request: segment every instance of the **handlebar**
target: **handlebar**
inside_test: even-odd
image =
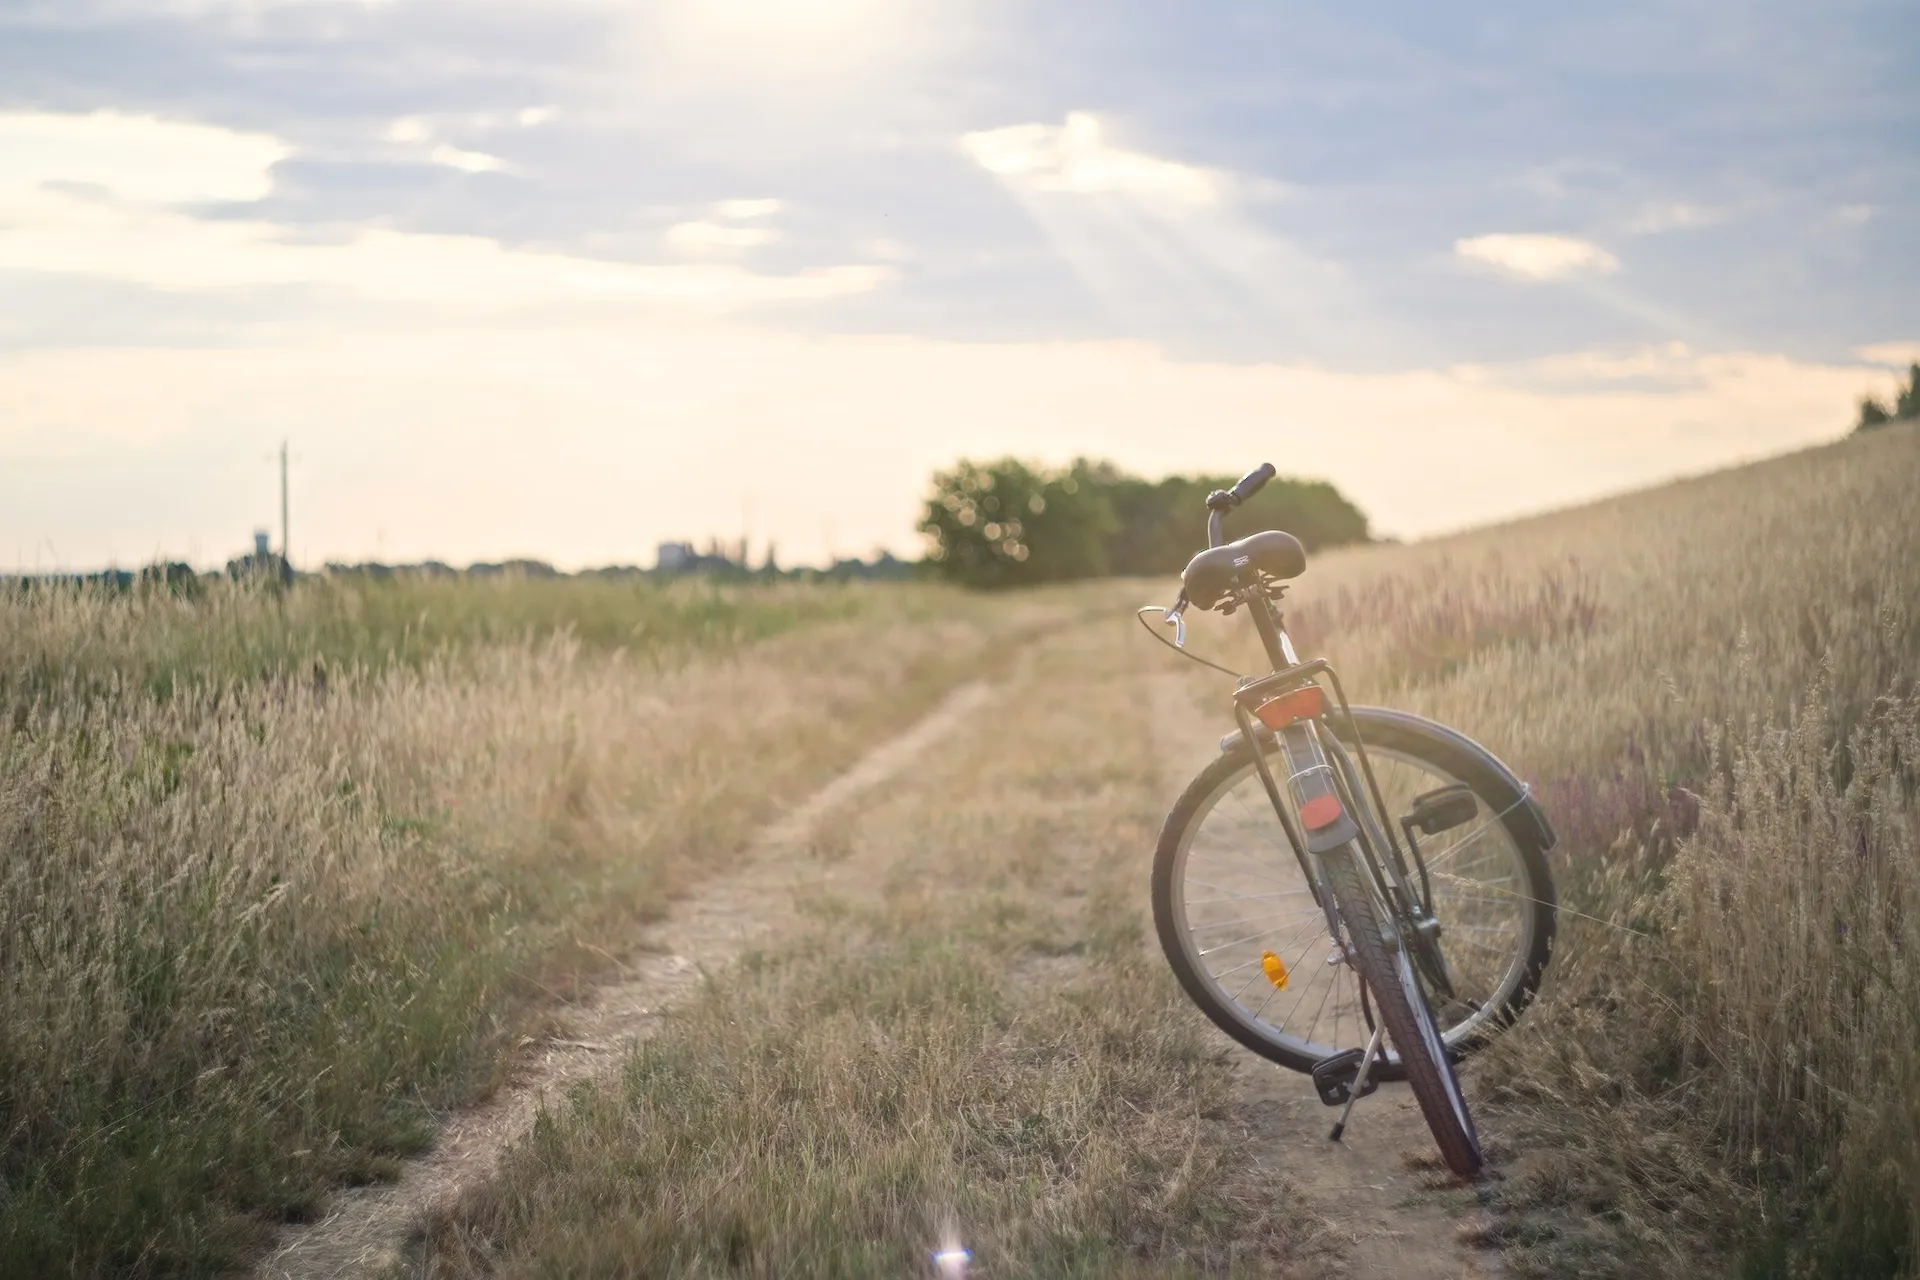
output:
[[[1243,477],[1230,492],[1237,505],[1253,496],[1276,475],[1276,470],[1272,463],[1264,463]]]
[[[1207,495],[1209,547],[1216,548],[1223,545],[1222,519],[1225,514],[1256,494],[1277,474],[1272,463],[1264,463],[1240,479],[1230,490],[1216,490]],[[1163,624],[1174,626],[1176,633],[1174,647],[1184,650],[1185,632],[1184,613],[1191,603],[1184,586],[1174,603],[1161,611]],[[1227,669],[1202,659],[1195,659],[1233,675]],[[1152,610],[1142,609],[1142,616]],[[1291,650],[1287,654],[1291,662]]]
[[[1206,503],[1209,512],[1208,525],[1209,547],[1223,546],[1222,516],[1254,495],[1277,474],[1272,463],[1264,463],[1244,476],[1229,490],[1215,490],[1207,496]]]

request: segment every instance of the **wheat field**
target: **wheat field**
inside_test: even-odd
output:
[[[871,869],[865,894],[806,903],[800,931],[716,975],[603,1085],[581,1090],[505,1155],[495,1175],[422,1221],[408,1268],[421,1275],[908,1274],[961,1222],[985,1274],[1271,1273],[1322,1268],[1341,1236],[1291,1194],[1314,1153],[1260,1149],[1237,1119],[1234,1071],[1147,943],[1145,869],[1155,826],[1181,783],[1154,742],[1157,705],[1221,706],[1221,679],[1183,670],[1135,628],[1129,609],[1171,594],[1159,581],[971,597],[916,587],[654,596],[589,584],[435,585],[416,598],[350,582],[281,596],[0,596],[0,973],[1,1271],[21,1275],[216,1275],[257,1257],[274,1223],[322,1212],[328,1186],[385,1176],[430,1138],[437,1114],[496,1088],[541,1010],[602,975],[635,926],[732,864],[755,830],[964,679],[989,678],[998,692],[947,747],[843,817],[828,854]],[[1478,1238],[1518,1274],[1912,1275],[1920,1265],[1920,702],[1920,432],[1897,426],[1825,448],[1449,539],[1320,556],[1288,601],[1299,647],[1332,656],[1357,699],[1428,713],[1484,741],[1534,784],[1561,836],[1553,864],[1568,912],[1541,1002],[1465,1074],[1504,1177],[1481,1188]],[[1252,663],[1247,636],[1207,619],[1192,644],[1230,663]]]

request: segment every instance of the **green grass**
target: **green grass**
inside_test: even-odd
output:
[[[288,591],[271,584],[214,580],[185,595],[145,582],[126,592],[100,587],[18,584],[0,590],[0,709],[54,696],[110,696],[127,689],[167,696],[180,686],[253,681],[350,669],[417,668],[499,645],[543,641],[562,634],[590,651],[624,651],[667,666],[701,654],[723,653],[805,626],[859,618],[880,600],[888,617],[938,614],[945,594],[913,586],[818,583],[719,584],[700,579],[664,581],[636,578],[373,578],[345,575],[304,579]]]

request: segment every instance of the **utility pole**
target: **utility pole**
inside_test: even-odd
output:
[[[281,554],[286,571],[291,572],[289,540],[288,489],[288,451],[287,442],[283,439],[280,454],[281,522],[282,529]]]

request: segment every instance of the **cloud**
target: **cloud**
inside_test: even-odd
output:
[[[508,171],[510,167],[503,160],[489,154],[457,148],[449,145],[435,146],[430,156],[434,163],[471,173],[501,172]]]
[[[664,237],[668,247],[686,256],[708,256],[735,253],[770,243],[778,238],[778,233],[770,228],[734,226],[703,219],[678,223],[669,228]]]
[[[1679,202],[1651,204],[1629,221],[1625,229],[1630,234],[1654,234],[1677,230],[1690,230],[1716,225],[1726,220],[1729,215],[1728,210]]]
[[[1185,346],[1225,337],[1244,351],[1279,347],[1320,358],[1338,351],[1374,350],[1386,324],[1338,265],[1312,253],[1266,224],[1264,205],[1277,183],[1246,180],[1239,175],[1112,145],[1096,116],[1075,110],[1062,125],[1027,124],[963,134],[958,148],[999,181],[1109,320],[1129,333]]]
[[[849,263],[772,276],[721,263],[639,263],[512,248],[479,236],[358,228],[330,242],[292,238],[283,226],[255,217],[194,217],[192,204],[255,202],[272,192],[272,166],[293,153],[288,144],[268,136],[111,113],[80,116],[0,113],[0,270],[106,278],[176,292],[304,285],[376,301],[504,307],[586,299],[686,304],[709,309],[782,301],[817,301],[873,291],[893,277],[887,267]],[[735,250],[773,239],[773,231],[702,222],[682,225],[680,241]],[[471,173],[499,170],[503,162],[481,153],[440,146],[433,159]],[[399,130],[409,136],[427,136],[423,123]],[[753,202],[755,213],[769,211],[774,202]]]
[[[432,163],[469,173],[512,172],[512,167],[498,157],[482,152],[461,148],[448,144],[433,146],[428,155]],[[433,123],[421,116],[408,116],[392,120],[382,136],[390,142],[406,145],[426,143],[433,137],[435,131]],[[483,128],[493,126],[495,117],[481,116],[472,119],[471,124]],[[518,118],[525,124],[528,112],[522,112]]]
[[[1903,368],[1914,362],[1920,362],[1920,339],[1908,341],[1893,341],[1869,345],[1856,348],[1853,353],[1858,358],[1873,364],[1892,366]]]
[[[1115,193],[1178,204],[1211,205],[1220,199],[1219,177],[1202,168],[1111,145],[1104,138],[1101,122],[1088,112],[1072,112],[1062,126],[1027,124],[963,134],[959,147],[990,173],[1042,190],[1084,194]]]
[[[238,24],[256,21],[276,13],[301,11],[358,13],[386,8],[399,0],[15,0],[22,17],[38,22],[78,26],[98,24],[149,23],[159,20],[192,22],[216,20]]]
[[[780,239],[780,232],[770,227],[737,225],[742,222],[758,222],[775,214],[784,206],[782,200],[767,198],[738,199],[719,200],[710,206],[710,217],[681,222],[669,227],[663,241],[671,251],[682,257],[711,257],[734,256]]]
[[[770,216],[781,209],[783,202],[777,199],[760,198],[756,199],[734,199],[717,202],[713,207],[714,213],[723,219],[752,219]]]
[[[158,205],[219,201],[255,201],[272,190],[271,166],[293,153],[288,145],[272,136],[105,111],[84,115],[20,112],[0,113],[0,200],[19,198],[51,182],[98,188],[116,199]]]
[[[1502,365],[1460,365],[1453,372],[1464,377],[1487,375],[1509,386],[1565,394],[1587,391],[1603,392],[1624,390],[1682,392],[1700,389],[1712,361],[1678,340],[1659,344],[1623,349],[1595,349],[1550,355]]]
[[[508,248],[483,237],[362,229],[339,243],[290,242],[280,227],[255,220],[200,220],[161,210],[127,208],[54,191],[2,210],[13,224],[0,232],[0,270],[59,272],[108,277],[166,290],[185,291],[277,285],[311,285],[382,301],[517,305],[569,299],[621,299],[719,306],[842,297],[879,288],[892,274],[883,266],[839,265],[786,275],[760,275],[726,264],[641,264]]]
[[[384,134],[386,140],[398,143],[418,143],[426,141],[431,135],[431,129],[426,120],[417,116],[397,118],[388,127]]]
[[[1494,269],[1515,278],[1531,281],[1551,281],[1586,275],[1609,274],[1619,269],[1619,261],[1612,254],[1588,241],[1569,236],[1550,234],[1489,234],[1457,240],[1453,246],[1456,256]]]

